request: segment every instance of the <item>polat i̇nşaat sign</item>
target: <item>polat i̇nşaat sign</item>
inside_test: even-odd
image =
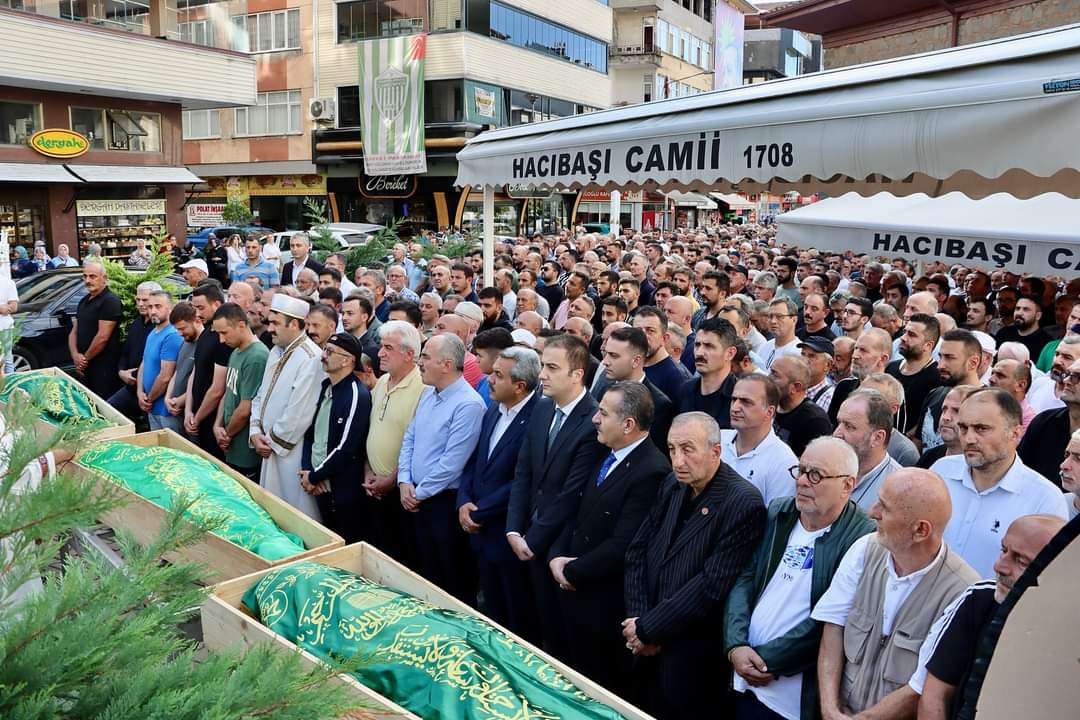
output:
[[[58,128],[42,130],[32,135],[29,141],[29,146],[39,153],[53,158],[74,158],[87,152],[90,148],[90,142],[86,137],[76,132],[66,129]]]

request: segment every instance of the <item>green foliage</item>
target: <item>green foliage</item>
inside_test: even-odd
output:
[[[159,248],[167,235],[167,231],[161,231],[149,245],[153,259],[145,270],[136,271],[128,268],[125,263],[111,259],[103,259],[110,290],[120,298],[123,308],[123,319],[120,325],[122,336],[126,336],[127,329],[138,314],[135,299],[137,286],[143,282],[156,281],[177,299],[186,289],[166,279],[175,272],[173,254],[159,252]]]
[[[236,200],[228,202],[222,211],[222,221],[226,224],[240,226],[246,226],[252,223],[254,216],[246,203]]]
[[[401,241],[398,231],[407,220],[403,217],[395,219],[389,227],[384,227],[371,237],[367,243],[353,248],[346,254],[346,270],[349,277],[353,276],[356,268],[369,265],[374,262],[381,262],[392,250],[393,246]]]
[[[118,502],[118,494],[98,491],[94,484],[67,472],[34,486],[26,483],[23,472],[51,447],[85,447],[94,440],[88,432],[64,427],[47,437],[35,432],[0,433],[11,446],[0,469],[0,675],[0,717],[9,720],[58,720],[94,718],[105,720],[237,720],[262,717],[286,720],[339,717],[358,704],[339,683],[329,681],[336,672],[357,668],[356,662],[305,670],[298,654],[283,653],[268,644],[242,654],[234,652],[204,654],[179,628],[195,614],[208,591],[197,584],[206,576],[199,565],[161,562],[164,556],[199,539],[205,531],[183,520],[184,501],[166,518],[157,541],[143,548],[122,530],[116,535],[126,564],[118,570],[99,557],[68,555],[57,571],[57,553],[74,528],[88,525]],[[27,396],[17,392],[0,412],[5,428],[33,428],[36,411]],[[28,579],[45,576],[45,586],[15,605],[12,594]]]
[[[324,259],[326,255],[338,251],[338,246],[327,226],[329,222],[328,209],[325,201],[309,197],[304,199],[304,215],[311,227],[309,235],[315,256],[320,260]]]

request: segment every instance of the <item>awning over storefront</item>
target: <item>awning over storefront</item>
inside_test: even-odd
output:
[[[714,192],[709,195],[719,202],[722,202],[728,205],[729,209],[734,211],[739,210],[753,209],[755,205],[744,197],[730,193],[718,193]]]
[[[922,194],[899,197],[883,193],[867,198],[853,193],[817,202],[777,216],[779,242],[834,251],[852,250],[873,256],[904,257],[910,260],[937,260],[986,268],[1002,267],[1043,275],[1073,276],[1080,271],[1080,236],[1075,219],[1080,215],[1080,201],[1053,192],[1025,200],[999,193],[976,201],[956,192],[934,199]]]
[[[147,184],[193,184],[202,183],[201,179],[184,167],[146,166],[100,165],[69,164],[66,168],[80,179],[88,183]]]
[[[60,164],[14,163],[0,163],[0,182],[37,183],[77,184],[81,181],[72,175]]]
[[[708,210],[715,210],[717,207],[716,203],[706,196],[701,194],[688,192],[673,191],[667,194],[667,199],[679,207],[693,207]]]
[[[1025,198],[1053,190],[1080,198],[1080,145],[1074,141],[1080,122],[1080,24],[1028,35],[776,81],[489,131],[472,138],[458,156],[457,184],[473,186],[515,184],[566,187],[659,187],[667,189],[828,192],[836,196],[844,192],[942,195],[955,190],[976,198],[1003,191]]]

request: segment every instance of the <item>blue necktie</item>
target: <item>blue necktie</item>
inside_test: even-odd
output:
[[[613,451],[605,460],[601,467],[596,480],[596,486],[600,487],[605,480],[608,473],[615,464],[616,462],[616,457]]]

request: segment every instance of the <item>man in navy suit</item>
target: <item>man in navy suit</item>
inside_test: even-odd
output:
[[[726,704],[726,682],[717,683],[732,673],[723,654],[722,615],[729,593],[763,536],[767,513],[759,491],[721,461],[720,427],[712,417],[702,411],[677,415],[668,435],[673,474],[665,480],[654,505],[629,546],[626,557],[625,598],[628,617],[622,622],[625,645],[637,657],[641,680],[639,704],[661,720],[695,720],[725,716],[717,711]]]
[[[542,356],[540,377],[545,397],[537,403],[522,443],[510,496],[506,529],[507,540],[518,559],[528,564],[531,584],[531,594],[541,626],[542,641],[546,650],[561,658],[567,657],[568,643],[557,596],[557,589],[547,564],[549,550],[559,534],[577,511],[584,485],[593,473],[597,460],[606,454],[598,442],[591,420],[598,404],[586,391],[583,383],[589,356],[587,345],[577,337],[564,334],[548,338]]]
[[[551,573],[561,589],[559,596],[570,638],[570,661],[579,671],[617,694],[629,696],[630,654],[622,652],[621,622],[626,616],[623,595],[624,557],[628,546],[656,498],[659,485],[671,471],[670,464],[649,438],[654,409],[651,390],[638,381],[616,382],[607,389],[593,418],[599,442],[611,451],[593,469],[586,481],[579,510],[549,552]]]
[[[501,351],[488,378],[492,404],[483,417],[479,441],[462,477],[457,496],[459,519],[462,529],[468,534],[477,561],[485,615],[527,639],[539,639],[530,595],[527,569],[516,557],[506,539],[506,515],[520,447],[540,395],[536,391],[540,369],[539,357],[531,348],[513,347]]]

